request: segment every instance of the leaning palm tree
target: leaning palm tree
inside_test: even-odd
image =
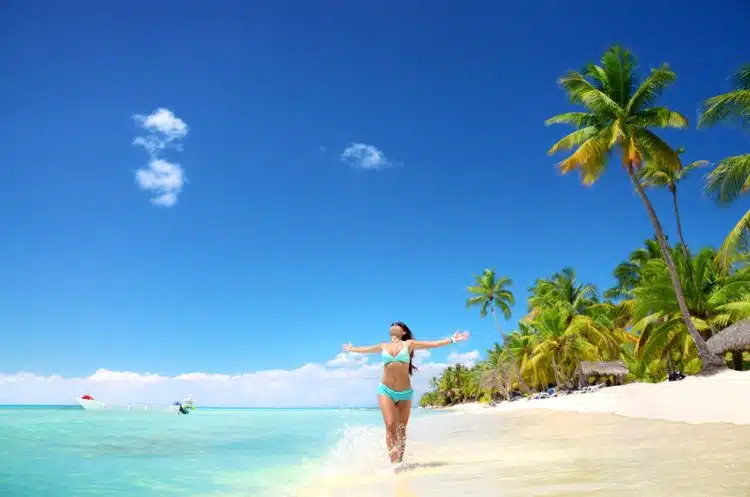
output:
[[[673,250],[673,258],[682,284],[687,305],[699,331],[707,337],[736,322],[750,317],[750,267],[743,268],[730,275],[721,271],[717,263],[716,252],[713,248],[706,248],[693,255],[686,257],[682,251]],[[688,360],[692,358],[694,346],[679,315],[679,307],[672,292],[668,272],[663,260],[655,259],[646,264],[638,287],[633,290],[634,297],[632,309],[633,329],[638,335],[638,343],[635,349],[636,358],[645,358],[649,363],[656,359],[665,360],[671,352],[679,351],[680,360]]]
[[[671,193],[672,198],[677,230],[685,255],[689,257],[689,253],[683,232],[678,202],[677,187],[680,182],[685,179],[688,173],[700,167],[706,166],[710,162],[703,160],[698,160],[686,165],[678,164],[677,168],[671,167],[660,163],[648,161],[639,171],[639,175],[644,185],[657,188],[666,188]],[[684,148],[678,148],[676,153],[680,154],[684,153]]]
[[[680,160],[677,152],[653,132],[651,128],[685,128],[688,123],[684,116],[668,108],[652,106],[654,102],[664,89],[676,79],[675,73],[666,65],[655,69],[643,81],[638,81],[634,72],[636,61],[629,51],[618,46],[607,49],[601,60],[601,65],[589,64],[580,72],[572,71],[559,80],[573,104],[581,104],[587,111],[560,114],[547,120],[546,124],[571,124],[577,129],[554,144],[548,153],[574,149],[576,150],[558,166],[563,174],[579,169],[585,185],[591,185],[601,176],[613,151],[620,151],[622,159],[622,165],[641,199],[653,225],[660,248],[669,270],[674,292],[679,303],[682,317],[697,347],[705,375],[727,368],[724,361],[709,351],[705,341],[698,332],[690,317],[660,221],[638,177],[638,170],[646,159],[673,169],[680,169]]]
[[[736,87],[733,91],[715,96],[706,101],[698,123],[698,127],[707,127],[722,121],[738,121],[742,127],[750,127],[750,63],[744,65],[734,77]],[[708,175],[706,189],[721,205],[730,203],[741,194],[750,190],[750,153],[726,158],[719,162],[714,170]],[[719,252],[719,260],[725,269],[731,265],[737,252],[750,248],[750,209],[741,219],[726,238]]]

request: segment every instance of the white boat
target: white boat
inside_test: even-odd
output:
[[[170,412],[180,412],[181,408],[184,415],[196,409],[194,399],[189,395],[181,402],[176,402],[169,407]]]
[[[77,399],[78,404],[83,408],[89,410],[100,410],[105,409],[108,407],[105,403],[95,399],[89,394],[85,394],[78,398]]]

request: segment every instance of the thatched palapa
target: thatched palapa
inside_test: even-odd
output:
[[[746,319],[738,322],[726,328],[717,334],[710,338],[707,342],[709,349],[712,353],[722,356],[728,352],[731,352],[733,357],[734,369],[739,370],[743,370],[743,364],[742,355],[744,351],[750,351],[750,319]]]
[[[606,376],[614,376],[621,385],[624,381],[624,378],[629,372],[628,368],[620,361],[582,361],[576,371],[579,378],[579,387],[584,387],[587,383],[588,376],[595,376],[599,377]]]

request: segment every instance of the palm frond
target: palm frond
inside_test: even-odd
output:
[[[726,204],[732,202],[737,196],[750,190],[750,154],[745,154],[726,158],[718,163],[714,170],[706,176],[706,190],[719,204]]]
[[[610,144],[612,137],[612,128],[610,127],[599,132],[581,144],[575,152],[569,157],[560,163],[559,167],[562,174],[566,174],[576,169],[580,169],[583,183],[587,185],[591,185],[596,181],[603,171],[610,148]]]
[[[644,127],[673,128],[682,129],[688,127],[688,121],[686,117],[680,113],[664,107],[652,107],[632,115],[629,119],[629,124]]]
[[[674,179],[672,175],[667,171],[660,169],[659,167],[652,164],[647,164],[639,170],[639,177],[644,185],[645,186],[661,188],[666,187],[672,184]]]
[[[598,134],[597,128],[590,126],[575,131],[567,135],[552,146],[548,152],[550,156],[562,150],[569,150],[581,145]]]
[[[657,163],[667,168],[677,170],[681,167],[680,159],[676,151],[672,148],[658,136],[649,130],[644,128],[633,128],[634,140],[641,149],[646,160]]]
[[[597,115],[605,115],[611,118],[615,118],[621,115],[623,110],[611,97],[593,85],[580,73],[573,71],[560,79],[560,83],[567,92],[572,103],[578,103],[582,104],[593,113]]]
[[[737,254],[741,251],[746,251],[750,245],[750,210],[748,210],[726,237],[721,247],[717,256],[717,264],[723,269],[728,271],[736,259]]]
[[[652,69],[650,73],[636,90],[627,105],[626,110],[630,113],[637,112],[640,110],[651,106],[656,99],[660,96],[664,89],[675,81],[677,75],[664,63],[661,67]]]
[[[615,45],[609,48],[602,57],[601,62],[607,83],[607,90],[612,99],[621,109],[625,109],[633,91],[633,71],[636,64],[635,59],[630,51],[620,46]]]
[[[568,124],[577,128],[581,128],[595,125],[597,123],[597,119],[594,114],[585,112],[567,112],[569,113],[560,114],[546,120],[544,125],[561,124]]]
[[[714,125],[721,121],[728,121],[735,120],[740,122],[740,124],[747,125],[750,120],[750,89],[739,89],[734,91],[722,94],[709,98],[704,104],[698,124],[699,127],[706,127]]]
[[[697,160],[687,165],[683,166],[683,168],[679,171],[678,176],[679,179],[684,179],[688,173],[694,170],[702,167],[706,167],[710,165],[710,161],[704,160]]]

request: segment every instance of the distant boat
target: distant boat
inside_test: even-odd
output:
[[[191,411],[196,409],[194,400],[191,396],[187,396],[182,402],[177,401],[172,404],[169,408],[170,412],[177,412],[181,414],[187,414]]]
[[[85,394],[75,400],[83,409],[90,410],[101,410],[108,409],[134,411],[148,411],[177,412],[181,414],[186,414],[196,409],[195,402],[190,396],[186,397],[182,402],[176,402],[172,405],[166,406],[157,406],[151,405],[131,404],[119,406],[110,405],[96,399],[91,394]]]
[[[83,408],[89,410],[99,410],[106,409],[107,405],[101,401],[97,400],[89,394],[85,394],[77,399],[78,404]]]

